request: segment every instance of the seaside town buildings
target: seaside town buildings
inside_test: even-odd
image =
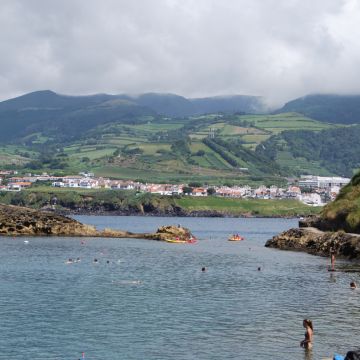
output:
[[[62,176],[54,176],[44,173],[40,175],[12,176],[18,174],[8,171],[4,172],[0,171],[0,191],[20,191],[23,189],[31,187],[34,183],[41,182],[45,182],[53,187],[91,189],[134,190],[136,191],[168,196],[177,195],[184,195],[202,197],[212,195],[221,197],[234,198],[277,199],[283,199],[290,198],[297,199],[308,205],[322,205],[334,199],[339,192],[341,188],[350,182],[350,178],[334,177],[322,177],[318,176],[304,175],[297,179],[291,181],[287,187],[283,188],[273,185],[269,187],[263,185],[253,188],[247,185],[241,186],[212,186],[190,187],[186,184],[168,184],[142,183],[130,180],[113,180],[100,177],[98,178],[91,173],[87,173],[83,172],[78,175]]]

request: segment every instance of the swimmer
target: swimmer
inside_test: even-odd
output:
[[[122,280],[118,281],[112,281],[112,283],[119,285],[137,285],[141,284],[141,281],[139,280]]]
[[[258,271],[261,271],[261,267],[258,267]]]
[[[108,260],[105,262],[108,264],[110,264],[110,261]]]
[[[306,329],[305,334],[305,339],[300,342],[300,346],[306,349],[310,349],[312,348],[313,334],[313,328],[312,321],[308,319],[304,319],[303,322],[303,327]]]
[[[77,263],[81,261],[80,257],[76,257],[78,258],[74,261],[76,262],[77,262]]]
[[[353,281],[350,283],[350,288],[352,289],[356,289],[357,287],[356,283]]]
[[[94,263],[98,263],[98,259],[96,257],[93,261]]]
[[[74,262],[72,258],[70,258],[64,263],[68,264],[72,264]]]
[[[202,267],[201,271],[202,269],[202,272],[204,272],[206,271],[206,267]]]

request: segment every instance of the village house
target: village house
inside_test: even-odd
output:
[[[255,189],[254,193],[255,197],[260,197],[260,198],[268,195],[269,194],[269,190],[266,186],[262,185],[260,186],[256,189]]]
[[[79,185],[80,188],[91,189],[98,188],[99,186],[99,181],[94,179],[88,178],[84,178],[80,180]]]
[[[244,194],[245,193],[244,188],[234,187],[227,187],[223,186],[225,187],[216,188],[216,195],[218,196],[236,198],[241,198]]]
[[[14,182],[8,183],[7,188],[11,191],[20,191],[20,190],[25,188],[29,188],[32,184],[31,182],[23,182],[17,181],[19,182]]]
[[[205,196],[209,195],[207,193],[207,189],[206,189],[202,187],[195,187],[197,188],[193,188],[192,191],[191,195],[194,196]]]
[[[292,197],[296,198],[300,196],[301,195],[301,191],[300,187],[296,186],[289,186],[289,187],[286,193],[288,197]]]
[[[118,188],[124,190],[134,190],[139,188],[139,183],[136,183],[130,180],[125,181],[121,180],[122,181],[118,181]]]

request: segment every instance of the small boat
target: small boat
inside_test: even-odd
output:
[[[227,239],[229,240],[227,241],[240,241],[245,240],[245,238],[239,235],[233,235]]]
[[[180,243],[195,244],[197,241],[198,240],[194,237],[192,237],[186,240],[184,239],[165,239],[166,242],[173,243]]]
[[[188,242],[187,240],[173,239],[165,239],[166,242],[173,243],[188,243]]]

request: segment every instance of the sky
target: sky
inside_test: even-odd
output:
[[[278,105],[295,98],[314,93],[360,94],[360,1],[356,0],[60,0],[1,0],[0,15],[0,101],[32,91],[49,89],[62,94],[80,95],[97,93],[130,94],[149,92],[174,93],[188,97],[196,97],[239,94],[263,96],[269,103]]]

